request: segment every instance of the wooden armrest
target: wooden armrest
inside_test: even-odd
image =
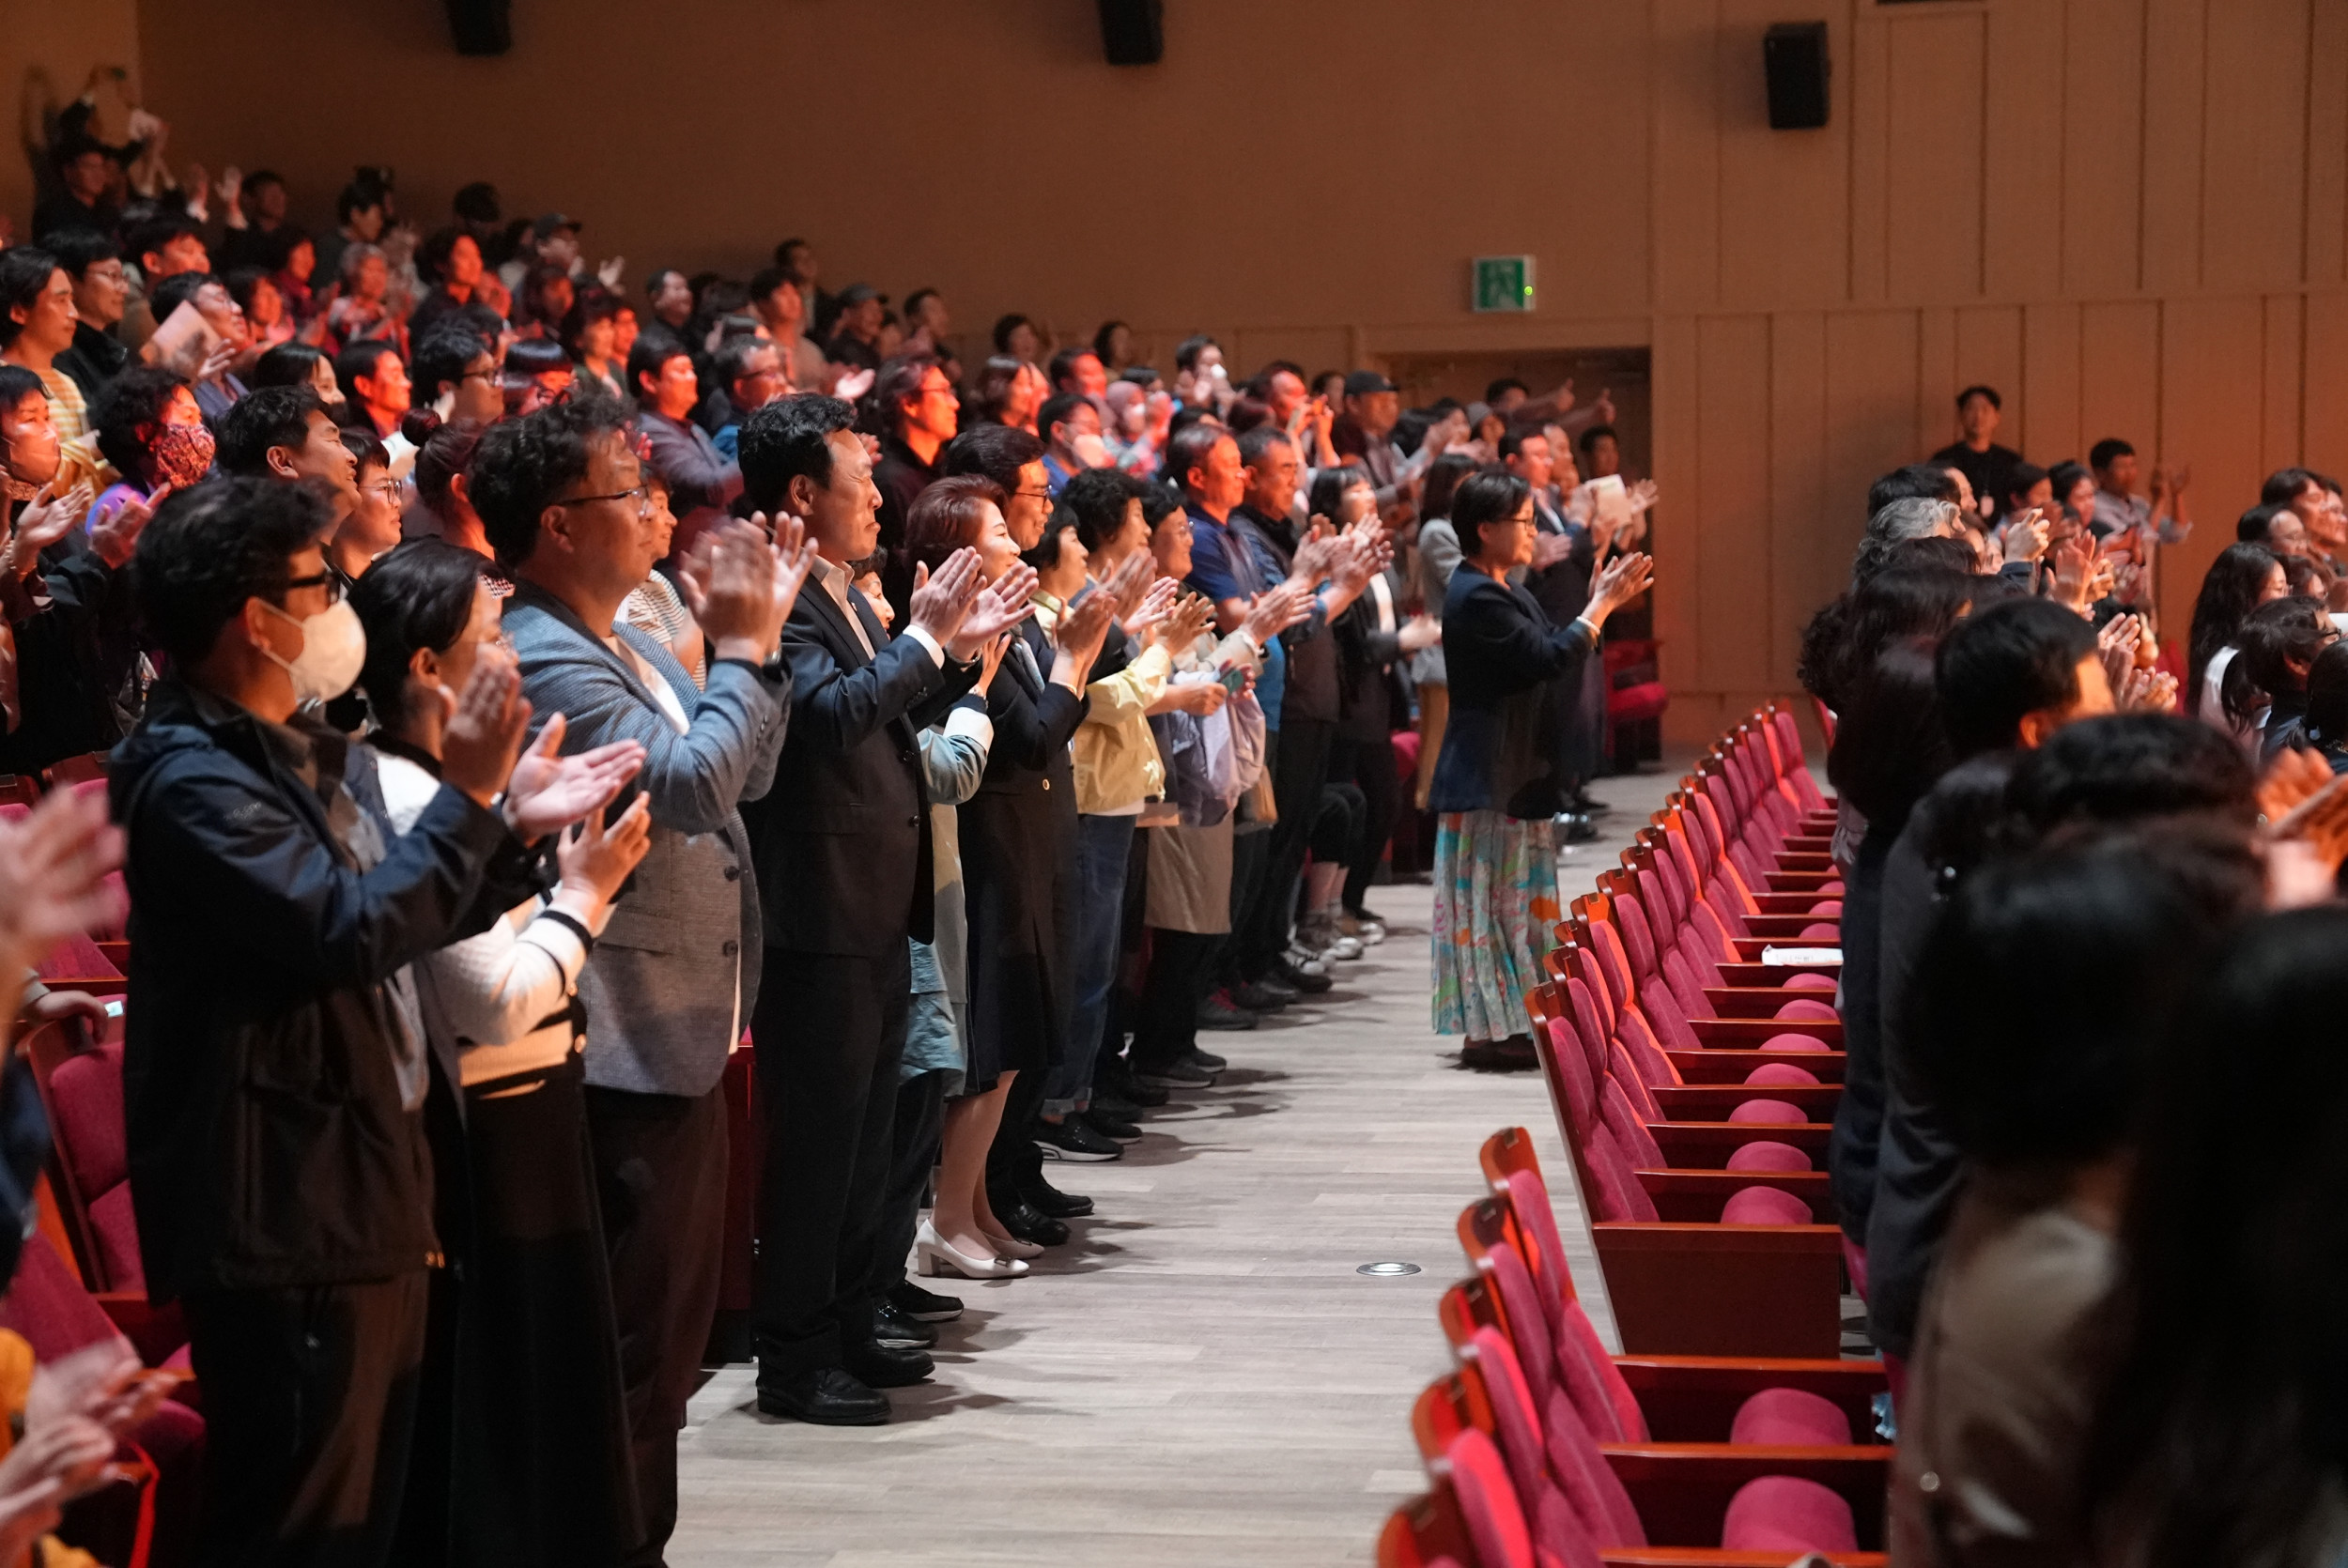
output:
[[[1775,1020],[1780,1008],[1792,1000],[1818,1001],[1831,1007],[1835,991],[1823,989],[1789,988],[1779,986],[1703,987],[1703,995],[1716,1017]],[[1798,1030],[1802,1021],[1786,1021],[1785,1027]]]
[[[1652,1437],[1658,1441],[1724,1441],[1738,1408],[1755,1393],[1773,1389],[1795,1389],[1829,1399],[1846,1413],[1855,1440],[1873,1436],[1875,1422],[1874,1399],[1889,1388],[1881,1361],[1807,1359],[1625,1356],[1614,1359],[1618,1371],[1636,1395]]]
[[[1602,1452],[1631,1498],[1651,1542],[1694,1544],[1719,1541],[1722,1517],[1733,1494],[1747,1483],[1769,1475],[1810,1480],[1831,1488],[1850,1502],[1861,1544],[1880,1546],[1891,1450],[1888,1446],[1825,1448],[1741,1447],[1723,1444],[1602,1445]]]
[[[1739,1047],[1750,1050],[1764,1046],[1768,1040],[1781,1034],[1805,1035],[1839,1051],[1844,1042],[1844,1024],[1841,1019],[1718,1018],[1689,1019],[1690,1029],[1704,1046]]]
[[[1655,1205],[1661,1220],[1674,1222],[1718,1222],[1725,1202],[1738,1191],[1757,1185],[1788,1192],[1809,1206],[1815,1218],[1831,1218],[1835,1208],[1826,1172],[1734,1172],[1725,1170],[1673,1168],[1637,1171],[1633,1174]]]
[[[1830,917],[1810,918],[1776,916],[1748,918],[1748,929],[1766,927],[1750,936],[1730,938],[1730,943],[1737,955],[1736,965],[1761,965],[1764,951],[1772,947],[1820,947],[1840,949],[1839,920]],[[1841,961],[1825,961],[1815,965],[1769,966],[1777,973],[1810,971],[1821,973],[1839,973]],[[1820,923],[1837,927],[1836,938],[1801,938],[1800,930]],[[1720,965],[1724,975],[1733,966],[1725,962]],[[1786,929],[1781,931],[1774,929],[1782,922]]]
[[[1814,1168],[1822,1167],[1831,1131],[1831,1123],[1756,1124],[1720,1122],[1668,1122],[1646,1124],[1671,1169],[1722,1169],[1729,1156],[1748,1143],[1771,1142],[1788,1145],[1811,1156]]]
[[[1656,1086],[1650,1090],[1666,1118],[1673,1122],[1723,1122],[1736,1108],[1751,1099],[1765,1099],[1791,1104],[1810,1113],[1810,1121],[1831,1122],[1842,1094],[1841,1084],[1709,1084]]]
[[[1816,898],[1836,897],[1820,891],[1826,883],[1842,880],[1841,875],[1830,868],[1804,871],[1773,870],[1765,874],[1771,892],[1786,894],[1809,894]]]
[[[41,976],[41,983],[52,991],[74,991],[102,997],[110,997],[127,994],[127,978],[119,975],[101,976]]]
[[[1745,1077],[1757,1067],[1771,1064],[1794,1065],[1811,1072],[1823,1083],[1841,1084],[1846,1078],[1847,1056],[1844,1052],[1808,1052],[1744,1050],[1722,1046],[1693,1051],[1667,1050],[1665,1054],[1686,1085],[1709,1084],[1744,1084]],[[1753,1086],[1757,1093],[1767,1086]]]
[[[1750,1226],[1711,1223],[1599,1222],[1591,1230],[1627,1354],[1830,1358],[1841,1349],[1842,1233],[1831,1225]]]
[[[1845,895],[1815,890],[1795,892],[1754,890],[1753,896],[1759,914],[1764,916],[1804,916],[1813,921],[1825,917],[1809,915],[1814,904],[1830,899],[1840,900]],[[1753,917],[1748,915],[1747,924],[1750,929]]]
[[[1769,990],[1789,991],[1793,995],[1809,994],[1830,1002],[1835,992],[1784,987],[1784,979],[1795,975],[1816,975],[1833,978],[1839,977],[1842,965],[1840,961],[1807,961],[1800,963],[1764,963],[1756,959],[1753,961],[1721,962],[1717,966],[1721,976],[1731,990]]]
[[[94,940],[94,945],[107,961],[127,976],[127,967],[130,961],[130,942],[125,940]]]
[[[1795,838],[1784,840],[1772,853],[1779,871],[1793,874],[1840,874],[1834,866],[1830,853],[1822,849],[1815,850],[1800,847],[1808,843],[1807,839]]]

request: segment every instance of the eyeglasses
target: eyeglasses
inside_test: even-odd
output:
[[[361,485],[360,489],[388,503],[397,504],[400,500],[403,493],[403,484],[399,480],[386,478],[378,482]]]
[[[463,371],[460,376],[460,380],[479,379],[493,386],[502,385],[502,376],[497,367],[493,365],[482,369]]]
[[[344,595],[343,580],[330,571],[322,571],[310,576],[289,578],[286,585],[286,592],[316,588],[325,590],[329,605],[341,601]]]
[[[616,501],[623,502],[633,500],[640,513],[648,513],[652,508],[652,499],[649,485],[641,484],[624,491],[559,500],[556,504],[573,506],[603,501]]]
[[[1012,492],[1013,499],[1032,499],[1050,502],[1054,499],[1049,489],[1034,491],[1021,489]]]

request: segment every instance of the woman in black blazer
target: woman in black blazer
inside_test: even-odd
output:
[[[985,1188],[1012,1202],[1018,1183],[1003,1180],[1005,1160],[1033,1150],[1030,1126],[1035,1099],[1021,1114],[1004,1115],[1014,1083],[1024,1076],[1040,1096],[1042,1071],[1062,1052],[1072,1004],[1069,968],[1077,814],[1069,743],[1089,708],[1085,687],[1108,629],[1113,600],[1094,593],[1074,607],[1048,638],[1031,621],[1017,628],[986,699],[994,735],[978,792],[957,809],[968,937],[969,1033],[964,1097],[981,1099],[983,1111],[949,1115],[946,1142],[990,1138],[989,1176],[972,1203],[986,1240],[999,1257],[1034,1252],[1017,1233],[1033,1222],[989,1203]],[[978,548],[985,578],[994,582],[1019,561],[1019,551],[1003,520],[1004,491],[990,480],[968,474],[941,480],[925,488],[909,512],[905,545],[912,562],[933,567],[965,546]],[[981,1258],[973,1269],[949,1258],[944,1262],[976,1277],[994,1277]]]
[[[1536,530],[1531,493],[1523,480],[1491,468],[1460,483],[1450,512],[1463,555],[1447,591],[1443,618],[1443,643],[1450,687],[1450,715],[1429,802],[1438,817],[1432,930],[1434,1032],[1467,1036],[1462,1063],[1474,1068],[1527,1068],[1537,1066],[1523,997],[1542,980],[1540,963],[1560,914],[1552,828],[1554,760],[1561,740],[1544,689],[1595,655],[1599,629],[1609,614],[1650,587],[1653,562],[1642,553],[1620,556],[1599,572],[1587,605],[1567,628],[1555,627],[1529,591],[1507,580],[1511,570],[1531,564]]]

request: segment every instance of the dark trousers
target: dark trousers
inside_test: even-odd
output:
[[[904,1279],[904,1263],[918,1231],[919,1215],[939,1151],[942,1135],[945,1071],[932,1069],[901,1084],[896,1091],[890,1167],[880,1235],[875,1246],[874,1296],[881,1296]]]
[[[1232,926],[1229,931],[1210,939],[1213,945],[1208,971],[1208,982],[1201,994],[1216,986],[1238,985],[1250,976],[1245,961],[1252,954],[1252,929],[1249,923],[1264,881],[1274,830],[1266,827],[1236,832],[1233,839],[1230,905]]]
[[[584,1095],[616,1324],[633,1470],[645,1535],[625,1560],[634,1568],[659,1564],[677,1516],[676,1442],[715,1315],[721,1274],[728,1151],[723,1089],[719,1085],[698,1097],[650,1095],[588,1085]]]
[[[1342,903],[1348,913],[1365,914],[1364,900],[1393,834],[1399,808],[1401,786],[1390,734],[1381,734],[1373,739],[1338,739],[1332,751],[1330,779],[1357,786],[1366,806],[1364,830],[1348,863]]]
[[[1278,820],[1272,828],[1262,873],[1250,906],[1233,932],[1238,977],[1255,980],[1268,972],[1287,949],[1298,886],[1328,770],[1336,723],[1290,716],[1284,719],[1272,766]]]
[[[1042,1152],[1034,1141],[1038,1117],[1046,1097],[1047,1070],[1033,1069],[1019,1072],[1005,1099],[1003,1114],[987,1159],[986,1178],[990,1205],[997,1208],[1015,1206],[1022,1191],[1043,1182]]]
[[[1135,1016],[1131,1065],[1142,1071],[1164,1068],[1196,1047],[1197,1007],[1207,992],[1214,958],[1225,937],[1152,928],[1150,932],[1151,955]]]
[[[911,986],[909,949],[902,940],[887,957],[870,958],[767,949],[752,1029],[767,1138],[763,1176],[759,1250],[751,1323],[762,1376],[784,1376],[842,1363],[846,1344],[869,1339],[874,1291],[887,1284],[878,1252],[891,1161],[898,1069],[906,1038]]]
[[[421,1268],[390,1280],[334,1285],[199,1292],[184,1298],[194,1371],[203,1389],[206,1422],[205,1511],[198,1561],[220,1568],[370,1568],[390,1564],[409,1468],[427,1319],[428,1274]]]

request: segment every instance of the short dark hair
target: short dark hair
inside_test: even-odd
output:
[[[458,384],[471,361],[491,352],[491,346],[468,326],[445,317],[432,325],[414,345],[410,371],[416,403],[420,406],[433,403],[446,388]]]
[[[78,282],[83,278],[91,265],[107,260],[119,260],[123,254],[121,246],[111,237],[94,230],[79,229],[63,231],[40,238],[40,248],[49,252],[58,265]]]
[[[712,371],[720,385],[730,391],[746,371],[749,359],[763,350],[780,350],[780,346],[771,340],[752,333],[739,333],[722,339],[712,356]]]
[[[158,424],[176,392],[189,384],[185,378],[163,367],[140,363],[133,360],[102,389],[90,413],[99,450],[117,470],[136,483],[144,483],[146,447],[136,433],[139,427]]]
[[[311,384],[315,365],[327,358],[322,350],[311,345],[289,341],[271,347],[260,356],[248,383],[254,389],[290,386],[306,386]]]
[[[1067,345],[1053,354],[1047,367],[1047,379],[1054,389],[1059,389],[1062,381],[1074,376],[1076,361],[1087,357],[1099,358],[1089,345]]]
[[[1483,401],[1488,405],[1497,404],[1506,393],[1511,391],[1523,392],[1529,396],[1531,388],[1522,379],[1513,377],[1506,377],[1490,381],[1484,392]]]
[[[1127,504],[1142,494],[1142,482],[1113,467],[1086,469],[1070,477],[1057,499],[1046,530],[1047,538],[1063,529],[1074,528],[1088,553],[1096,552],[1104,540],[1114,536],[1124,525]]]
[[[24,327],[9,314],[20,305],[29,312],[37,307],[53,275],[61,269],[54,256],[45,250],[22,245],[0,251],[0,348],[13,344]]]
[[[366,339],[348,345],[337,354],[334,363],[337,382],[347,398],[354,403],[361,401],[356,381],[363,377],[372,380],[378,377],[380,361],[386,356],[398,358],[397,346],[388,339]]]
[[[817,393],[804,392],[780,398],[749,414],[738,434],[738,460],[745,484],[742,501],[749,508],[771,513],[782,506],[790,480],[806,475],[821,489],[832,482],[833,455],[828,441],[834,433],[855,429],[855,413],[848,402]]]
[[[28,397],[35,394],[47,395],[45,386],[39,375],[24,367],[12,364],[0,363],[0,412],[12,411],[22,406]]]
[[[1243,467],[1252,469],[1259,465],[1274,445],[1293,445],[1285,432],[1271,424],[1262,424],[1239,435],[1237,441]]]
[[[1992,407],[2001,411],[2002,402],[2000,395],[1994,388],[1985,384],[1974,384],[1962,389],[1955,396],[1955,407],[1961,413],[1967,402],[1974,396],[1985,397]]]
[[[796,287],[789,270],[780,265],[771,265],[760,269],[751,275],[748,284],[748,300],[752,301],[766,299],[787,283]]]
[[[1174,358],[1179,370],[1191,371],[1202,351],[1209,346],[1220,346],[1214,338],[1209,334],[1199,333],[1186,337],[1177,345]]]
[[[628,308],[622,297],[597,285],[591,285],[575,291],[574,299],[559,326],[559,336],[565,347],[576,355],[579,351],[579,341],[588,328],[596,323],[614,320],[623,309]]]
[[[1961,494],[1950,469],[1944,465],[1920,463],[1904,466],[1881,476],[1870,486],[1867,501],[1867,515],[1871,518],[1894,500],[1906,499],[1923,499],[1957,502]]]
[[[1043,458],[1045,449],[1041,438],[1024,430],[1002,424],[982,424],[962,431],[945,449],[938,465],[941,475],[981,474],[993,481],[1008,494],[1018,489],[1020,470]]]
[[[140,535],[133,557],[132,581],[143,625],[182,669],[208,657],[224,628],[252,597],[281,605],[290,581],[290,556],[314,545],[332,520],[325,500],[309,487],[240,477],[214,480],[170,495]]]
[[[1187,492],[1192,470],[1203,468],[1214,447],[1222,441],[1231,439],[1229,433],[1218,424],[1199,420],[1176,429],[1168,438],[1162,474],[1172,484]]]
[[[1591,425],[1583,431],[1577,440],[1578,450],[1585,458],[1594,453],[1598,441],[1602,438],[1615,440],[1619,448],[1619,435],[1613,425],[1599,423]]]
[[[454,645],[470,622],[480,579],[481,562],[477,555],[431,538],[404,543],[376,561],[350,590],[350,602],[365,632],[365,656],[358,682],[378,724],[394,727],[406,717],[410,659],[421,649],[443,653]]]
[[[2236,637],[2238,654],[2228,666],[2220,684],[2221,707],[2227,717],[2237,724],[2252,724],[2264,701],[2304,692],[2307,678],[2293,668],[2294,662],[2309,667],[2337,635],[2322,604],[2312,597],[2293,595],[2258,605],[2246,618]]]
[[[2054,500],[2060,505],[2081,480],[2092,480],[2092,473],[2089,468],[2074,460],[2065,460],[2055,464],[2047,472],[2052,487]]]
[[[991,339],[997,352],[1006,355],[1011,352],[1009,345],[1012,333],[1020,327],[1024,326],[1033,330],[1033,322],[1020,313],[1008,313],[998,317],[992,329]]]
[[[2279,517],[2294,515],[2287,504],[2263,502],[2247,509],[2236,521],[2236,539],[2238,543],[2267,544],[2272,523]]]
[[[339,426],[339,437],[345,448],[354,457],[357,469],[372,468],[388,469],[390,463],[388,449],[372,429],[351,424]]]
[[[362,169],[360,176],[345,185],[338,193],[335,205],[337,223],[347,223],[354,213],[360,210],[383,205],[392,193],[389,188],[378,179],[371,177],[373,171]]]
[[[144,268],[145,257],[159,254],[175,239],[191,237],[202,239],[202,228],[184,213],[160,212],[153,217],[131,229],[126,236],[126,254]]]
[[[625,407],[607,397],[593,394],[554,404],[522,417],[499,421],[483,434],[468,468],[468,496],[482,520],[485,533],[499,561],[510,568],[527,561],[537,545],[543,512],[568,487],[585,477],[593,443],[603,437],[625,433],[629,425]]]
[[[183,303],[193,304],[196,294],[207,285],[221,281],[211,273],[189,271],[175,274],[157,283],[149,292],[150,310],[159,325],[169,317]]]
[[[1334,526],[1337,522],[1345,493],[1356,484],[1374,485],[1374,481],[1367,469],[1355,464],[1341,464],[1318,469],[1314,475],[1307,497],[1307,515],[1327,518]]]
[[[2015,465],[2007,479],[2007,494],[1998,500],[2008,500],[2024,496],[2040,482],[2050,480],[2048,470],[2026,462]]]
[[[1520,422],[1511,423],[1505,428],[1496,445],[1496,454],[1504,461],[1520,455],[1526,440],[1537,438],[1547,441],[1547,428],[1543,423]]]
[[[981,505],[992,503],[999,510],[1008,503],[1006,491],[981,473],[947,476],[924,488],[908,511],[904,547],[909,567],[926,566],[934,572],[958,549],[977,544]]]
[[[2021,760],[2008,782],[2006,802],[2016,850],[2031,849],[2065,826],[2204,814],[2230,820],[2246,833],[2257,819],[2256,774],[2238,744],[2212,725],[2179,715],[2115,713],[2067,725]]]
[[[939,297],[937,288],[925,286],[914,290],[905,297],[903,306],[905,320],[910,321],[922,304],[929,300]]]
[[[1464,553],[1472,558],[1481,553],[1483,530],[1491,524],[1510,521],[1532,494],[1526,481],[1496,466],[1481,468],[1465,477],[1452,495],[1449,520]]]
[[[2311,484],[2321,485],[2321,481],[2315,473],[2304,468],[2291,467],[2277,470],[2266,478],[2262,487],[2261,504],[2270,506],[2287,506]]]
[[[268,387],[252,391],[228,407],[214,423],[216,462],[224,474],[259,478],[270,477],[267,454],[273,448],[300,449],[309,439],[309,416],[326,411],[322,401],[310,386],[302,384]]]
[[[862,403],[862,428],[875,437],[892,437],[897,434],[908,406],[918,404],[930,371],[936,366],[937,361],[928,353],[897,354],[880,365]]]
[[[2091,469],[2098,471],[2107,470],[2119,456],[2135,454],[2135,449],[2128,441],[2116,438],[2106,438],[2097,441],[2090,450],[2088,461]]]
[[[631,396],[642,396],[642,378],[648,376],[657,380],[668,361],[679,357],[690,358],[690,351],[685,344],[668,332],[660,331],[645,331],[641,333],[628,352],[626,371],[626,390]]]
[[[2078,700],[2078,665],[2096,650],[2096,632],[2088,621],[2048,599],[2027,598],[1993,605],[1963,619],[1941,641],[1936,658],[1936,682],[1948,739],[1958,761],[2015,745],[2021,720],[2030,713]]]
[[[1041,406],[1037,417],[1037,428],[1039,435],[1048,442],[1053,428],[1071,420],[1078,407],[1088,406],[1088,400],[1080,394],[1069,392],[1056,392]]]

